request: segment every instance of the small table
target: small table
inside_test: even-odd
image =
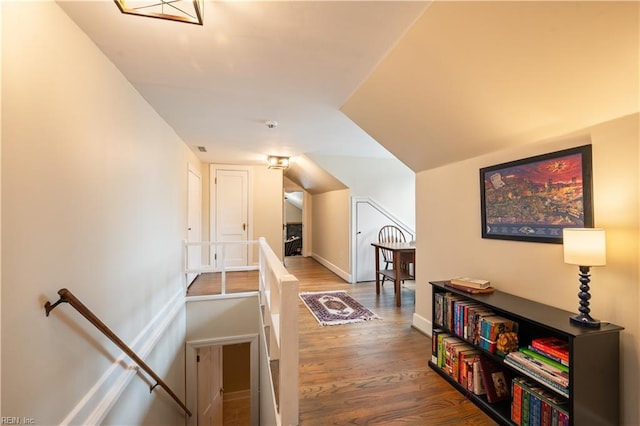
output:
[[[404,280],[411,280],[415,279],[415,244],[411,243],[371,243],[375,248],[376,291],[376,294],[380,295],[380,274],[394,281],[395,300],[396,306],[401,307],[401,292],[400,283]],[[380,249],[388,250],[392,252],[393,261],[393,269],[389,270],[384,269],[380,269]],[[411,271],[410,264],[413,264],[413,271]]]

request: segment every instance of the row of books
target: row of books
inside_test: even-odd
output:
[[[517,323],[511,320],[495,314],[493,311],[478,303],[448,292],[446,293],[434,293],[434,317],[435,325],[445,328],[473,344],[492,353],[496,353],[496,344],[499,335],[504,332],[516,332],[518,327]]]
[[[508,365],[527,376],[534,379],[554,391],[565,397],[569,397],[569,370],[567,366],[552,360],[528,348],[521,348],[516,352],[511,352],[505,356],[504,363]]]
[[[443,329],[433,329],[432,342],[432,363],[436,365],[464,387],[471,392],[477,395],[484,395],[485,391],[480,372],[480,351],[458,337]]]
[[[512,383],[511,419],[517,426],[562,426],[569,425],[569,416],[568,412],[567,401],[547,391],[532,381],[522,378],[513,378]]]
[[[498,363],[482,355],[480,351],[467,342],[443,329],[434,329],[432,343],[432,363],[435,364],[454,380],[470,392],[476,395],[485,395],[490,404],[510,398],[510,375],[507,369]]]

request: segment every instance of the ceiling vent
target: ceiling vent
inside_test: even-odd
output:
[[[197,146],[198,151],[203,152],[207,152],[207,151],[206,147],[202,146]]]

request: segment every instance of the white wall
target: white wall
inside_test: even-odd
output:
[[[227,298],[214,300],[193,298],[186,303],[187,324],[186,341],[206,340],[215,338],[228,337],[256,334],[259,330],[259,306],[258,295],[249,297],[235,297],[231,296]]]
[[[415,325],[427,332],[431,315],[431,291],[428,281],[443,280],[460,274],[487,278],[500,290],[577,313],[578,303],[578,268],[563,263],[562,245],[481,239],[480,224],[479,168],[587,143],[593,143],[594,214],[596,226],[607,230],[607,267],[592,268],[591,313],[593,317],[625,327],[621,340],[622,417],[625,425],[640,425],[640,415],[638,406],[640,377],[639,366],[640,347],[639,292],[640,155],[640,113],[578,131],[566,138],[532,144],[479,157],[417,174],[417,232],[420,236],[417,241],[417,280]]]
[[[396,158],[363,158],[313,155],[311,158],[349,187],[352,196],[370,197],[412,229],[415,229],[415,173]]]
[[[321,263],[346,280],[350,281],[350,194],[348,189],[344,189],[318,194],[311,197],[312,231],[313,236],[312,247],[312,256]]]
[[[114,363],[121,352],[67,304],[60,305],[46,318],[43,303],[57,300],[57,290],[66,286],[126,342],[131,343],[182,289],[181,242],[186,236],[187,163],[201,167],[195,156],[55,2],[4,2],[2,17],[2,329],[2,416],[30,416],[39,424],[59,424]],[[118,424],[125,419],[178,424],[184,417],[178,406],[158,389],[149,395],[147,381],[136,375],[124,394],[128,401],[118,404],[107,420]],[[180,393],[184,392],[184,364],[179,360],[185,313],[181,310],[148,358],[153,369]]]

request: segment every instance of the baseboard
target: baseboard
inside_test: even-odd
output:
[[[416,313],[414,313],[413,317],[412,326],[424,334],[430,337],[432,336],[432,322],[424,317]]]
[[[327,260],[320,256],[315,253],[311,253],[311,257],[344,280],[351,283],[351,275],[338,267]]]
[[[60,423],[62,425],[80,424],[85,425],[95,425],[100,424],[118,400],[122,393],[138,371],[138,368],[128,356],[123,352],[112,364],[101,377]],[[184,295],[181,289],[171,298],[147,326],[140,333],[129,346],[143,361],[147,358],[171,324],[174,322],[175,318],[184,307]]]

